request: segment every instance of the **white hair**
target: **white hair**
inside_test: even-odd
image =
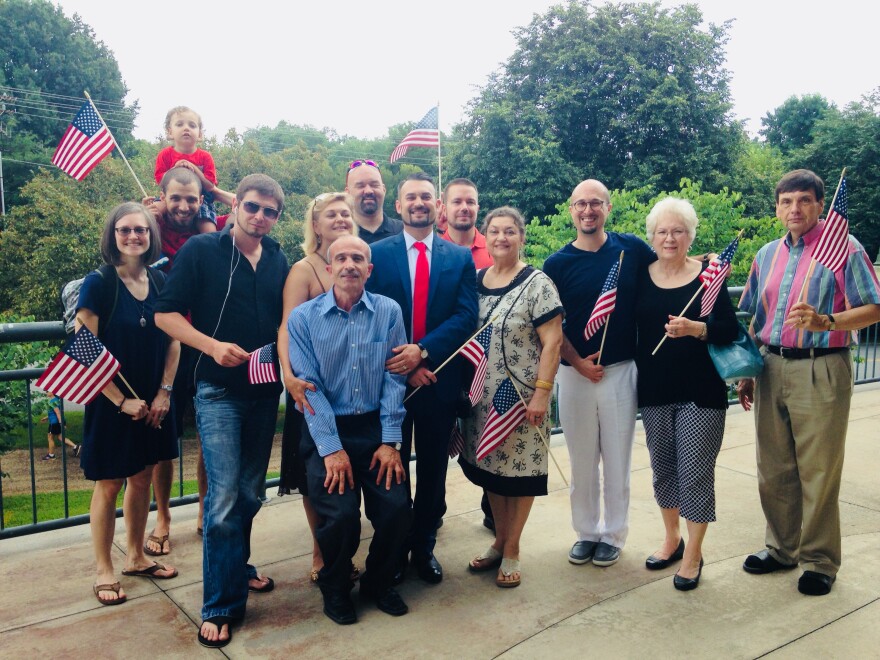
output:
[[[666,197],[655,204],[646,218],[646,234],[649,242],[653,240],[654,231],[657,223],[661,217],[668,214],[676,217],[684,224],[691,242],[695,239],[696,229],[699,222],[696,212],[692,204],[688,201],[684,199],[672,197]]]

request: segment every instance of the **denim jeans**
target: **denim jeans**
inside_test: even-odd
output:
[[[202,619],[223,616],[239,619],[244,616],[248,593],[248,580],[256,575],[256,569],[247,563],[250,553],[250,535],[253,518],[262,506],[257,495],[265,479],[277,417],[278,397],[251,400],[230,395],[225,388],[200,380],[196,388],[195,404],[197,425],[201,438],[208,488],[204,503],[203,540],[203,596]]]

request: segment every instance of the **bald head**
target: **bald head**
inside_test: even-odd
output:
[[[581,198],[585,198],[586,192],[592,192],[602,198],[606,203],[610,204],[610,194],[606,186],[600,181],[593,179],[587,179],[578,184],[575,188],[571,196],[572,204]]]
[[[371,250],[369,244],[355,236],[341,236],[331,243],[328,249],[326,257],[328,262],[332,262],[334,255],[340,250],[344,249],[349,250],[353,249],[362,252],[365,256],[367,264],[371,262]]]

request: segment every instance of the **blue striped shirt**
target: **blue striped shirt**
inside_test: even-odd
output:
[[[289,356],[294,371],[298,377],[314,384],[318,391],[305,393],[316,414],[305,413],[305,418],[319,453],[323,457],[342,449],[335,421],[335,416],[363,414],[379,409],[383,443],[401,442],[401,427],[405,414],[403,403],[406,377],[391,374],[385,370],[385,361],[392,356],[391,348],[407,343],[400,306],[392,299],[365,291],[349,313],[338,307],[332,290],[295,308],[288,319],[290,341]]]

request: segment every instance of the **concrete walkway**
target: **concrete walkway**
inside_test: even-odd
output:
[[[358,625],[341,628],[323,616],[321,594],[309,581],[311,541],[298,496],[273,499],[256,518],[253,537],[254,563],[277,582],[272,594],[251,594],[246,622],[235,630],[233,642],[221,651],[202,649],[196,640],[201,594],[201,542],[195,531],[195,506],[175,508],[170,561],[181,573],[171,582],[121,577],[129,602],[119,607],[101,607],[92,596],[93,558],[87,526],[0,542],[0,658],[197,658],[201,657],[342,658],[571,658],[588,656],[610,658],[723,657],[728,658],[877,657],[880,644],[880,457],[877,441],[880,424],[880,386],[859,387],[853,401],[841,498],[844,563],[831,595],[819,598],[801,596],[796,589],[798,571],[756,577],[741,571],[744,556],[763,547],[763,519],[756,490],[753,416],[731,407],[725,440],[717,466],[718,523],[711,525],[704,547],[706,564],[699,589],[683,594],[672,589],[673,567],[658,573],[645,571],[644,560],[663,539],[660,515],[652,497],[650,467],[641,424],[637,430],[632,473],[631,533],[620,562],[606,569],[568,564],[567,553],[573,541],[567,490],[555,469],[550,476],[550,496],[537,499],[522,541],[523,585],[505,591],[494,586],[494,573],[473,576],[466,571],[467,561],[491,543],[491,535],[481,526],[480,493],[451,465],[448,482],[448,511],[436,552],[447,574],[441,585],[427,586],[412,576],[399,590],[411,609],[407,617],[392,618],[370,606],[359,605]],[[114,551],[117,570],[123,566],[124,530],[119,520]],[[562,436],[554,437],[554,453],[565,471],[569,467]],[[366,542],[357,557],[362,567]]]

